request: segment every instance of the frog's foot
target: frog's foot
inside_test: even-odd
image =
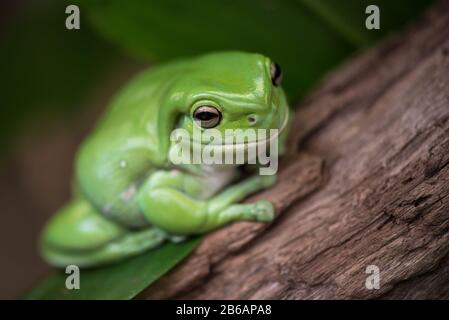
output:
[[[277,175],[262,175],[264,176],[259,176],[261,180],[261,185],[264,187],[262,188],[267,188],[272,187],[275,183],[276,185],[277,179]]]
[[[205,227],[206,230],[211,230],[228,222],[248,220],[252,221],[267,222],[274,220],[274,208],[270,201],[262,200],[257,202],[248,204],[235,204],[230,206],[222,211],[217,213],[213,213],[209,216],[208,223]]]
[[[270,201],[264,200],[262,200],[251,204],[242,205],[244,208],[244,213],[243,217],[247,219],[252,220],[263,222],[268,222],[273,220],[274,218],[274,208]]]
[[[129,231],[100,215],[84,200],[75,200],[61,210],[50,222],[44,232],[42,239],[42,253],[45,259],[52,265],[63,267],[70,265],[76,265],[80,267],[87,267],[96,266],[118,261],[130,256],[135,255],[159,245],[166,239],[166,234],[161,230],[154,228],[145,229],[140,231]]]

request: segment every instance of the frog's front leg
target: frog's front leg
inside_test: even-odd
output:
[[[167,171],[158,171],[141,187],[138,196],[140,206],[146,218],[154,225],[170,233],[180,235],[199,234],[212,230],[232,221],[244,220],[265,221],[272,221],[274,214],[274,209],[269,201],[261,201],[250,204],[234,204],[250,194],[273,185],[276,180],[276,176],[257,176],[249,178],[235,185],[229,187],[219,194],[207,200],[200,200],[199,195],[202,191],[201,181],[188,174],[179,172],[174,173]]]

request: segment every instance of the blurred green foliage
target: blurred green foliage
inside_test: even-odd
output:
[[[269,0],[247,0],[235,1],[213,0],[134,0],[130,1],[114,0],[75,0],[71,1],[41,0],[19,1],[19,12],[0,31],[0,58],[2,62],[0,85],[2,89],[0,143],[1,148],[15,130],[40,117],[80,109],[88,93],[93,91],[105,76],[122,49],[142,60],[156,62],[214,50],[243,50],[263,53],[271,57],[283,67],[285,78],[284,87],[292,100],[300,97],[327,71],[356,50],[366,47],[418,15],[432,0]],[[74,31],[65,29],[65,8],[70,2],[81,6],[81,29]],[[370,4],[379,5],[381,12],[381,30],[366,30],[365,25],[365,7]],[[93,32],[87,17],[102,35],[119,45],[114,47]]]
[[[138,0],[131,1],[111,0],[90,1],[86,0],[77,1],[89,14],[91,19],[100,32],[123,48],[141,58],[162,61],[186,55],[192,55],[213,50],[243,50],[263,53],[271,57],[283,67],[285,79],[284,86],[290,98],[295,99],[301,96],[327,71],[355,50],[364,48],[393,30],[397,29],[420,12],[432,0],[339,0],[250,0],[234,1],[212,0],[191,0],[187,1],[171,0],[160,1]],[[365,8],[372,3],[378,5],[381,13],[381,30],[367,30],[365,26],[366,13]]]
[[[4,149],[12,133],[23,127],[24,124],[32,122],[42,117],[71,110],[75,111],[81,108],[86,97],[105,76],[107,71],[118,56],[117,50],[93,32],[87,21],[82,21],[81,30],[66,30],[65,23],[66,16],[65,11],[66,4],[62,1],[50,0],[30,0],[16,3],[16,9],[2,25],[0,32],[0,49],[1,71],[0,83],[1,93],[1,106],[0,147]]]

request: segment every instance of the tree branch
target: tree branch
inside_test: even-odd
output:
[[[449,271],[449,80],[449,1],[442,1],[427,13],[423,19],[403,33],[357,57],[335,72],[297,109],[295,128],[299,128],[290,139],[290,152],[281,164],[280,181],[275,187],[248,200],[263,198],[273,201],[280,214],[271,226],[255,223],[238,223],[208,235],[200,246],[186,261],[141,294],[138,298],[177,298],[240,299],[263,298],[276,299],[337,298],[449,298],[449,286],[446,279]],[[378,265],[381,277],[379,290],[368,290],[365,286],[367,265]]]

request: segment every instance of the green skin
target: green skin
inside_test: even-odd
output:
[[[200,105],[212,105],[222,112],[222,120],[216,128],[222,132],[226,129],[280,129],[288,117],[288,105],[283,91],[279,86],[273,85],[270,70],[272,63],[270,59],[262,55],[239,52],[222,52],[174,62],[145,71],[130,83],[115,99],[94,131],[81,146],[76,158],[76,191],[71,202],[57,212],[43,231],[41,246],[44,258],[53,265],[62,266],[73,264],[84,267],[95,266],[117,261],[155,247],[166,241],[179,241],[190,235],[202,234],[234,221],[246,220],[257,221],[271,221],[274,216],[273,204],[264,200],[249,204],[236,204],[249,195],[271,186],[276,182],[276,175],[266,176],[256,175],[231,185],[238,177],[237,166],[220,167],[195,165],[174,166],[167,158],[171,147],[170,134],[174,128],[183,128],[191,133],[197,124],[193,119],[193,111]],[[279,140],[281,150],[288,130],[283,130]]]

